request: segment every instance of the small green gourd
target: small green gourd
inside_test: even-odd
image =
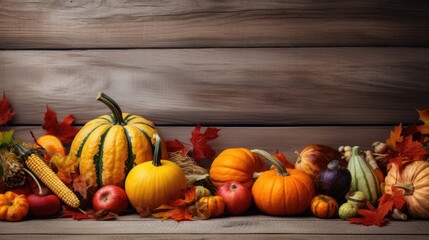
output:
[[[347,167],[351,174],[352,178],[351,187],[356,191],[361,191],[366,194],[366,199],[370,202],[374,204],[381,195],[380,184],[374,172],[367,162],[359,153],[359,147],[355,145],[352,149],[352,154]]]

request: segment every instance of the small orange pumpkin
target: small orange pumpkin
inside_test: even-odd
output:
[[[242,183],[246,187],[250,189],[252,186],[256,177],[259,176],[260,172],[266,171],[265,162],[256,155],[249,150],[244,148],[230,148],[221,152],[214,160],[211,166],[210,171],[210,177],[212,182],[216,187],[216,188],[220,187],[223,183],[231,181],[236,181]]]
[[[263,212],[272,215],[293,215],[300,214],[307,210],[315,194],[315,186],[311,177],[304,172],[294,169],[286,169],[283,164],[268,153],[261,150],[256,149],[252,151],[264,157],[274,165],[276,169],[264,172],[259,177],[255,182],[252,188],[252,196],[257,207]]]
[[[198,201],[198,205],[199,211],[204,213],[208,213],[209,217],[217,217],[219,216],[224,212],[225,208],[225,204],[221,196],[209,196],[207,197],[203,197]]]
[[[11,191],[8,191],[4,194],[0,194],[0,220],[13,221],[11,222],[21,221],[28,214],[29,210],[29,204],[27,200],[25,195],[19,195]]]
[[[339,207],[339,206],[335,199],[329,196],[325,195],[316,195],[318,196],[314,197],[311,203],[311,211],[313,215],[319,218],[332,218],[337,214]]]

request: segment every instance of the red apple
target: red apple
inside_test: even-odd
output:
[[[226,212],[230,215],[238,215],[242,214],[247,211],[251,204],[252,200],[252,196],[250,190],[239,182],[231,181],[223,184],[217,189],[216,195],[221,196],[223,199],[226,206]]]
[[[27,196],[27,200],[30,206],[30,212],[33,217],[40,218],[47,218],[56,216],[61,208],[61,204],[59,198],[55,195],[51,194],[43,196],[38,195],[34,194],[31,194]]]
[[[127,208],[129,203],[128,198],[124,190],[120,187],[113,185],[106,185],[96,191],[94,195],[92,203],[93,203],[93,207],[95,211],[104,210],[109,210],[114,213],[120,214]]]

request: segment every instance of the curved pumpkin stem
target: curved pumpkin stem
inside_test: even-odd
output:
[[[111,98],[102,92],[99,92],[96,98],[96,100],[97,100],[103,103],[107,106],[109,107],[113,114],[115,120],[115,124],[124,125],[125,125],[125,122],[122,115],[122,111],[117,103]]]
[[[398,183],[393,185],[395,188],[399,188],[404,190],[404,196],[414,195],[413,194],[415,189],[413,185],[411,184],[404,184]]]
[[[271,162],[277,171],[279,175],[284,176],[288,176],[290,175],[287,171],[285,167],[282,163],[282,162],[276,159],[270,154],[267,152],[263,150],[258,149],[254,149],[250,151],[266,159]]]
[[[152,162],[152,165],[158,167],[158,166],[162,166],[161,162],[162,154],[161,144],[161,140],[159,135],[155,133],[153,136],[154,139],[155,137],[156,144],[155,142],[154,158]]]

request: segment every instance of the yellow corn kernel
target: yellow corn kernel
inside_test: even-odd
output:
[[[36,154],[32,153],[26,160],[25,162],[27,166],[45,185],[67,205],[74,208],[79,208],[80,202],[76,195],[63,183],[46,163]]]

